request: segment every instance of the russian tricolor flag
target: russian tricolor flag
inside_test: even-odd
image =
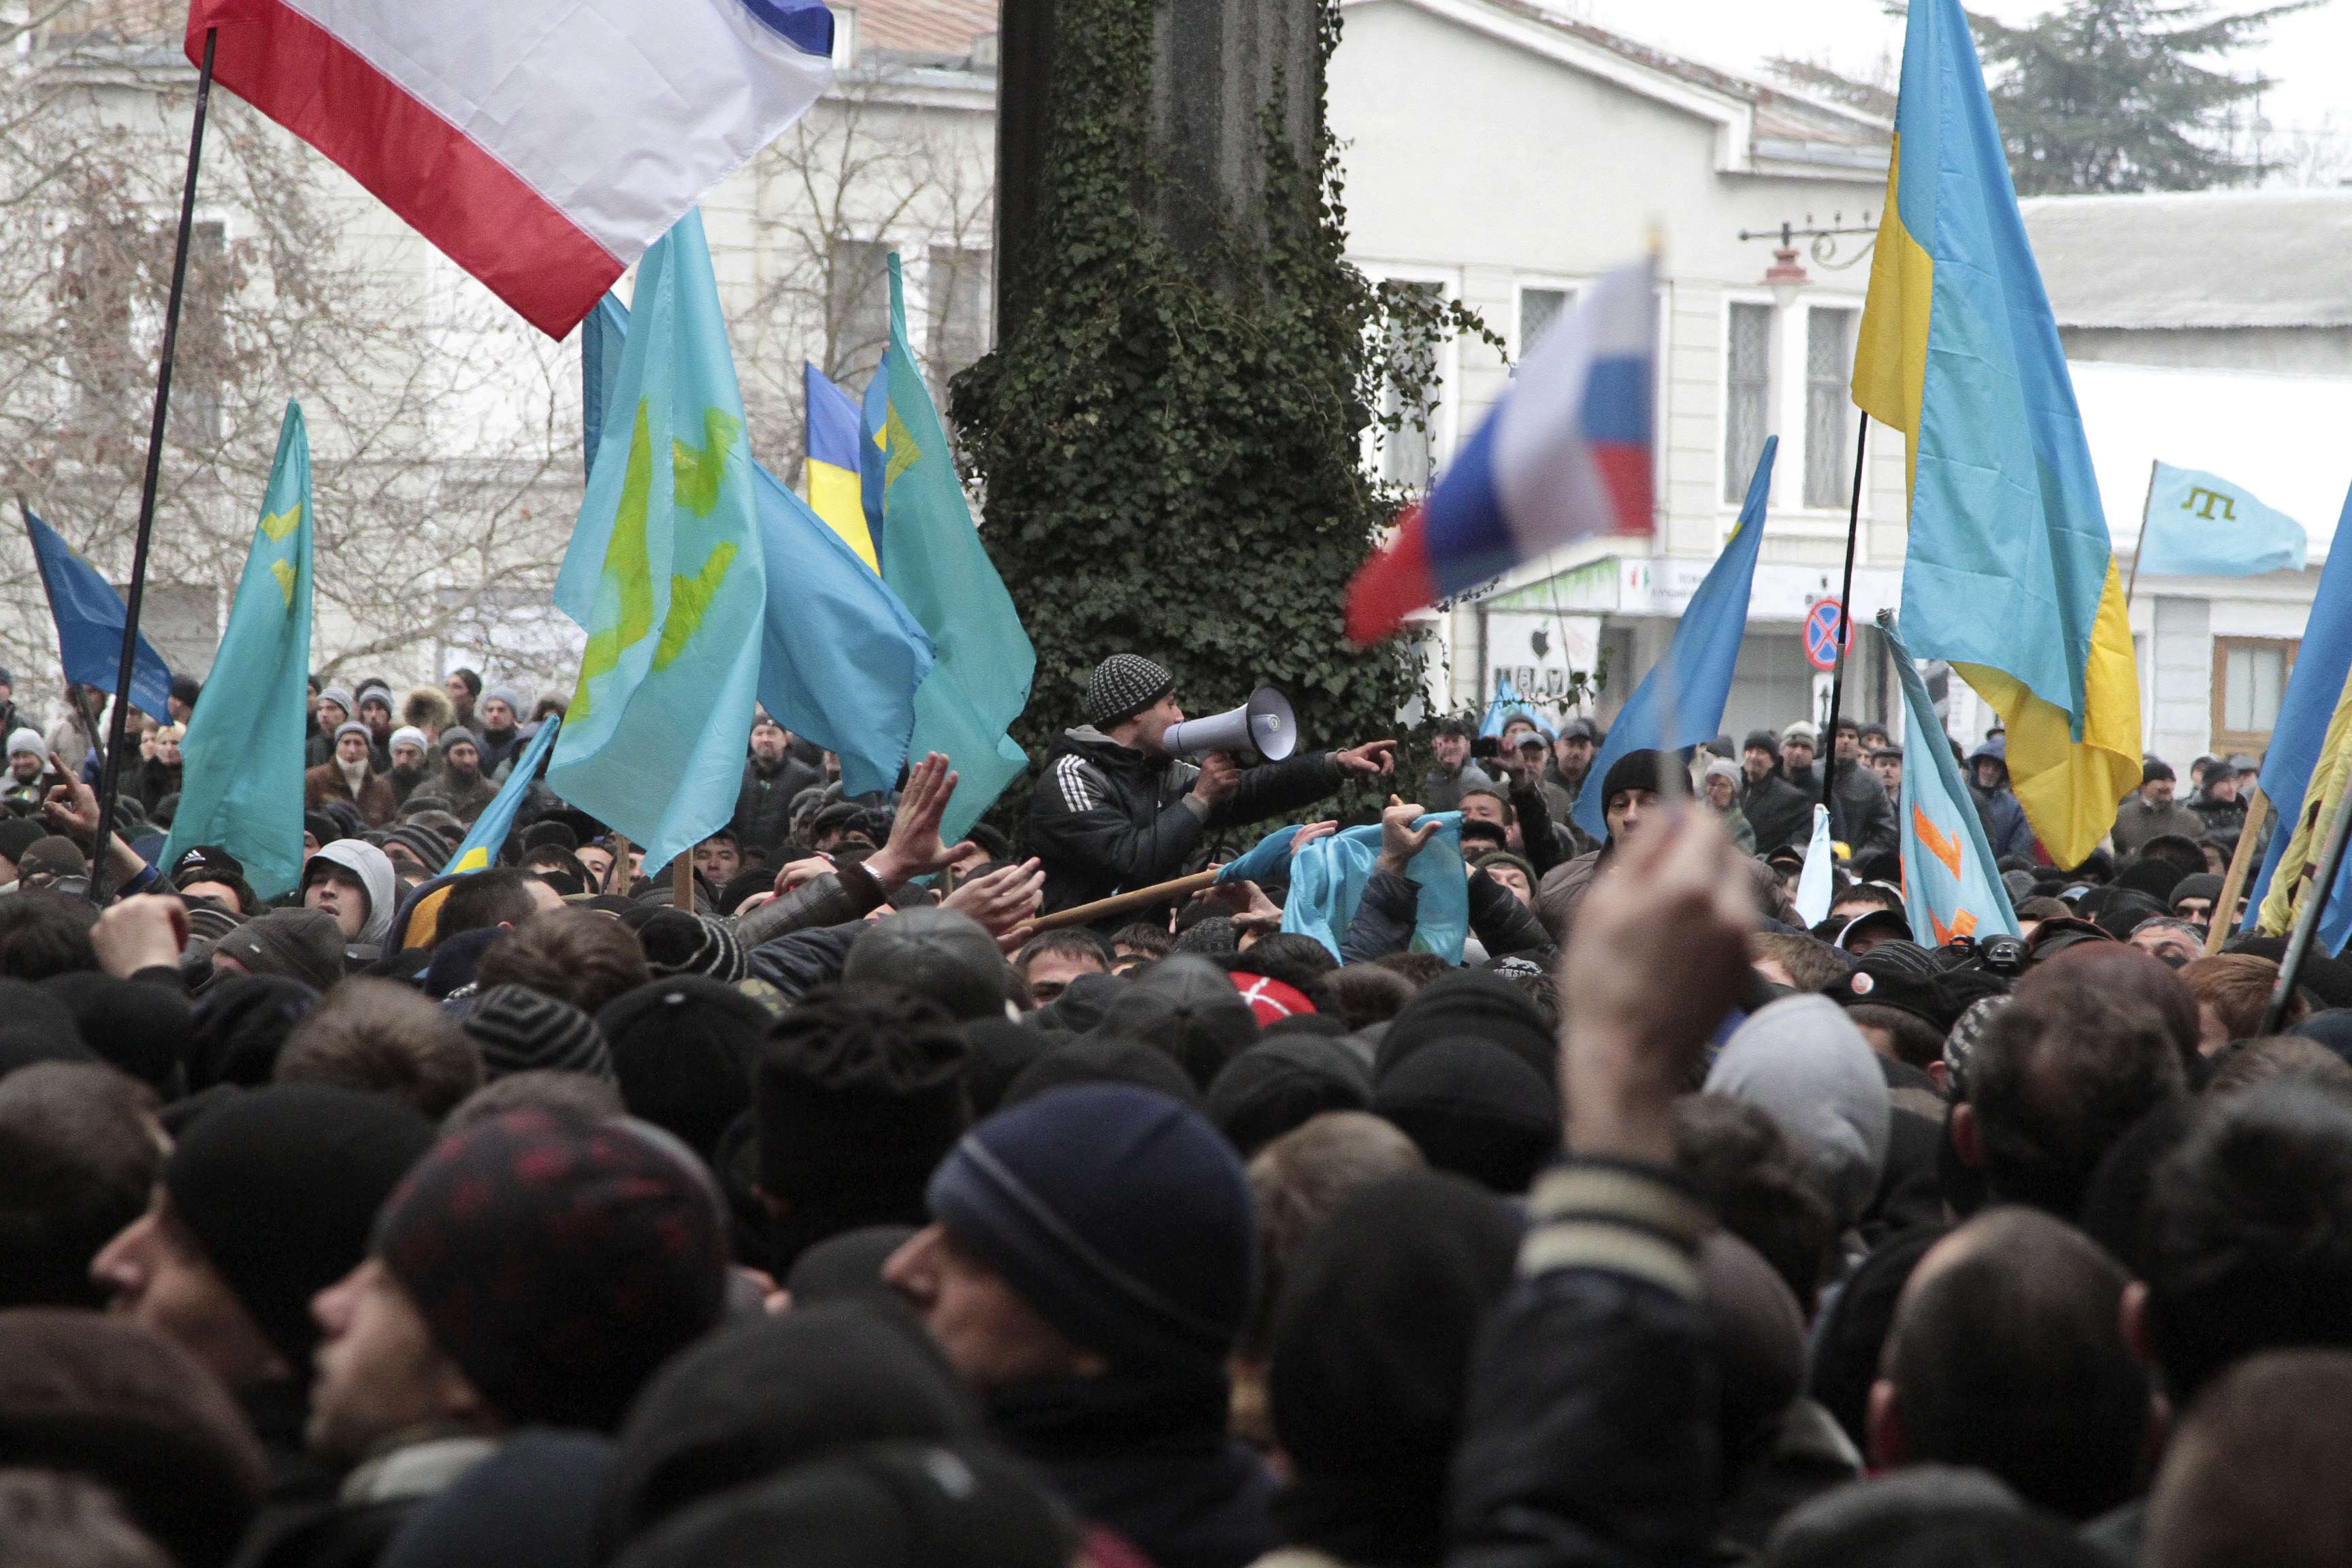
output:
[[[1517,565],[1579,539],[1605,532],[1646,536],[1653,531],[1653,383],[1655,351],[1654,261],[1648,259],[1606,275],[1528,352],[1510,387],[1450,466],[1425,502],[1404,512],[1393,542],[1360,569],[1347,595],[1347,634],[1360,646],[1392,633],[1409,614],[1486,583]]]
[[[185,45],[191,61],[201,60],[206,32],[216,31],[215,79],[333,160],[468,272],[551,337],[568,334],[623,272],[714,186],[803,113],[831,80],[832,15],[820,0],[193,0]]]

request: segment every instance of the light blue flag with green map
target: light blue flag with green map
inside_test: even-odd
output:
[[[561,796],[644,847],[648,868],[664,865],[730,820],[736,800],[760,669],[766,585],[744,412],[699,214],[691,211],[642,258],[627,336],[578,521],[554,589],[554,602],[588,634],[580,675],[546,778]]]
[[[946,434],[908,341],[899,263],[895,253],[888,259],[891,336],[878,379],[887,394],[882,433],[882,526],[876,536],[884,578],[933,640],[936,659],[916,693],[910,758],[941,751],[960,775],[959,785],[942,821],[942,837],[954,843],[1027,764],[1027,756],[1005,731],[1026,706],[1035,657],[1012,601],[976,531]]]
[[[243,863],[247,883],[265,900],[294,889],[302,867],[307,690],[312,621],[313,548],[310,461],[305,424],[299,405],[289,400],[258,522],[221,643],[182,743],[183,782],[179,804],[160,863],[169,867],[184,850],[201,845],[224,846]]]

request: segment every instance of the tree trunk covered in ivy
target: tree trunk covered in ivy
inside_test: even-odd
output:
[[[1008,309],[994,352],[955,380],[950,409],[985,500],[983,537],[1038,651],[1034,696],[1014,736],[1037,756],[1057,730],[1076,724],[1090,668],[1110,652],[1139,652],[1170,667],[1191,714],[1237,704],[1260,681],[1277,685],[1295,701],[1307,745],[1339,745],[1395,732],[1398,712],[1418,689],[1419,659],[1397,644],[1353,651],[1341,635],[1342,590],[1398,501],[1362,469],[1363,444],[1384,374],[1377,345],[1396,340],[1391,299],[1345,263],[1335,154],[1323,113],[1323,70],[1339,26],[1333,0],[1304,0],[1297,14],[1312,31],[1304,81],[1269,58],[1265,101],[1226,105],[1215,146],[1191,138],[1165,95],[1184,86],[1182,59],[1154,58],[1185,20],[1173,7],[1279,5],[1266,0],[1054,0],[1045,46],[1046,93],[1026,111],[1034,165],[1020,195],[1007,169],[1006,215],[1027,214],[1027,232],[1003,247]],[[1236,136],[1255,165],[1235,180]]]

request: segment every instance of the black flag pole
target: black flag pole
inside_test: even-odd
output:
[[[131,574],[125,599],[125,620],[108,739],[104,750],[89,892],[93,904],[105,904],[105,879],[112,834],[152,535],[179,323],[181,319],[196,189],[213,76],[217,28],[207,28],[204,41],[169,291],[159,353],[159,366]]]
[[[1842,706],[1844,663],[1853,639],[1852,584],[1856,545],[1869,416],[1865,412],[1859,416],[1853,483],[1850,495],[1849,531],[1845,545],[1832,679],[1832,700],[1826,730],[1820,739],[1822,763],[1822,806],[1830,807],[1836,769],[1836,731]]]

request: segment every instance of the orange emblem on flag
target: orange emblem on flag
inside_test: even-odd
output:
[[[1932,855],[1956,878],[1959,876],[1961,865],[1961,848],[1958,839],[1945,836],[1927,816],[1922,809],[1915,804],[1913,816],[1913,828],[1917,840]]]

